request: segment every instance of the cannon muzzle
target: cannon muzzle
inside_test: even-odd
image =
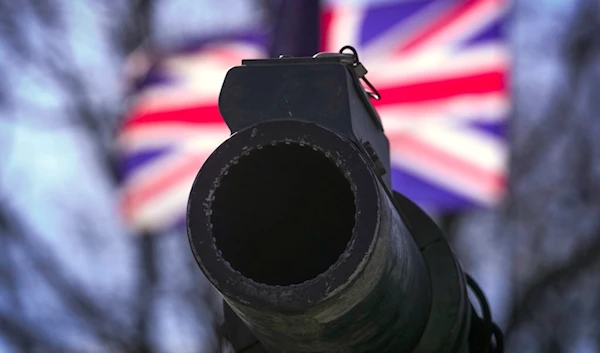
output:
[[[241,352],[259,341],[266,352],[338,352],[349,353],[418,352],[465,352],[471,312],[467,298],[464,275],[444,236],[431,219],[409,200],[391,190],[389,146],[379,119],[359,81],[365,72],[346,53],[308,58],[288,58],[244,61],[242,66],[231,69],[225,80],[219,102],[221,113],[233,134],[211,154],[198,173],[190,194],[187,217],[188,234],[193,253],[203,272],[223,298],[234,319],[249,330],[249,339],[232,339],[237,351]]]

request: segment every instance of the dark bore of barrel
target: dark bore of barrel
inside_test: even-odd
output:
[[[253,150],[239,160],[220,181],[220,186],[216,189],[212,212],[212,227],[217,247],[231,267],[252,280],[263,284],[284,286],[301,283],[316,277],[333,265],[344,251],[350,239],[354,225],[355,212],[354,197],[349,183],[335,164],[321,153],[309,147],[296,144],[279,144]]]

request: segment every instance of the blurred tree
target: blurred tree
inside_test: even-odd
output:
[[[510,188],[504,207],[497,212],[480,212],[465,216],[456,230],[458,248],[465,262],[491,295],[493,306],[505,328],[510,352],[598,352],[600,348],[597,292],[600,282],[596,274],[600,264],[600,196],[597,190],[599,165],[598,114],[600,90],[600,43],[597,34],[600,29],[600,2],[593,0],[558,2],[514,2],[512,37],[516,58],[513,69],[514,116],[511,122],[512,157],[510,164]]]
[[[0,74],[3,84],[0,88],[0,284],[0,352],[213,352],[217,350],[216,325],[218,306],[191,255],[184,234],[166,234],[158,237],[134,236],[122,223],[116,206],[117,192],[113,145],[126,100],[127,89],[123,74],[125,60],[130,51],[143,45],[151,36],[157,3],[145,0],[129,2],[111,1],[100,3],[54,0],[42,3],[35,1],[0,1]],[[208,5],[204,2],[195,5],[200,11]]]

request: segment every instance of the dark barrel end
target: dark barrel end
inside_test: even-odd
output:
[[[198,174],[191,191],[188,206],[188,234],[195,258],[211,282],[225,297],[265,309],[295,311],[299,312],[311,308],[345,286],[362,267],[373,245],[379,212],[377,186],[366,163],[353,144],[336,134],[315,124],[289,121],[279,121],[260,124],[236,133],[219,147],[207,160]]]
[[[332,352],[342,350],[349,352],[369,352],[371,347],[388,347],[393,352],[414,348],[420,338],[429,317],[431,294],[426,266],[417,247],[362,152],[353,142],[319,125],[297,121],[273,121],[255,125],[235,133],[210,156],[198,174],[191,191],[188,207],[188,236],[196,259],[204,273],[234,311],[267,348],[285,347],[291,352]]]
[[[215,190],[211,217],[212,229],[217,249],[232,268],[253,281],[273,286],[285,286],[302,283],[315,278],[334,264],[346,249],[353,232],[356,211],[353,193],[349,182],[333,160],[325,156],[324,152],[310,146],[281,142],[246,150],[236,164],[231,165]]]

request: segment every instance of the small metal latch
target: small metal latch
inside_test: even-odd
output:
[[[357,77],[361,80],[368,86],[370,90],[365,90],[368,95],[372,98],[379,100],[381,97],[379,93],[375,87],[370,83],[366,77],[368,71],[366,68],[359,60],[358,54],[355,48],[351,46],[345,46],[340,49],[339,53],[343,54],[344,51],[349,50],[352,52],[353,60],[353,67]]]
[[[364,89],[368,96],[377,100],[379,100],[381,96],[375,87],[367,80],[366,75],[368,71],[364,65],[359,61],[358,54],[355,48],[351,46],[345,46],[340,49],[339,53],[333,53],[323,52],[315,54],[312,58],[335,57],[339,57],[347,64],[352,65],[352,67],[359,80],[362,80],[369,88],[369,90]],[[351,54],[343,52],[347,50],[351,50]]]

